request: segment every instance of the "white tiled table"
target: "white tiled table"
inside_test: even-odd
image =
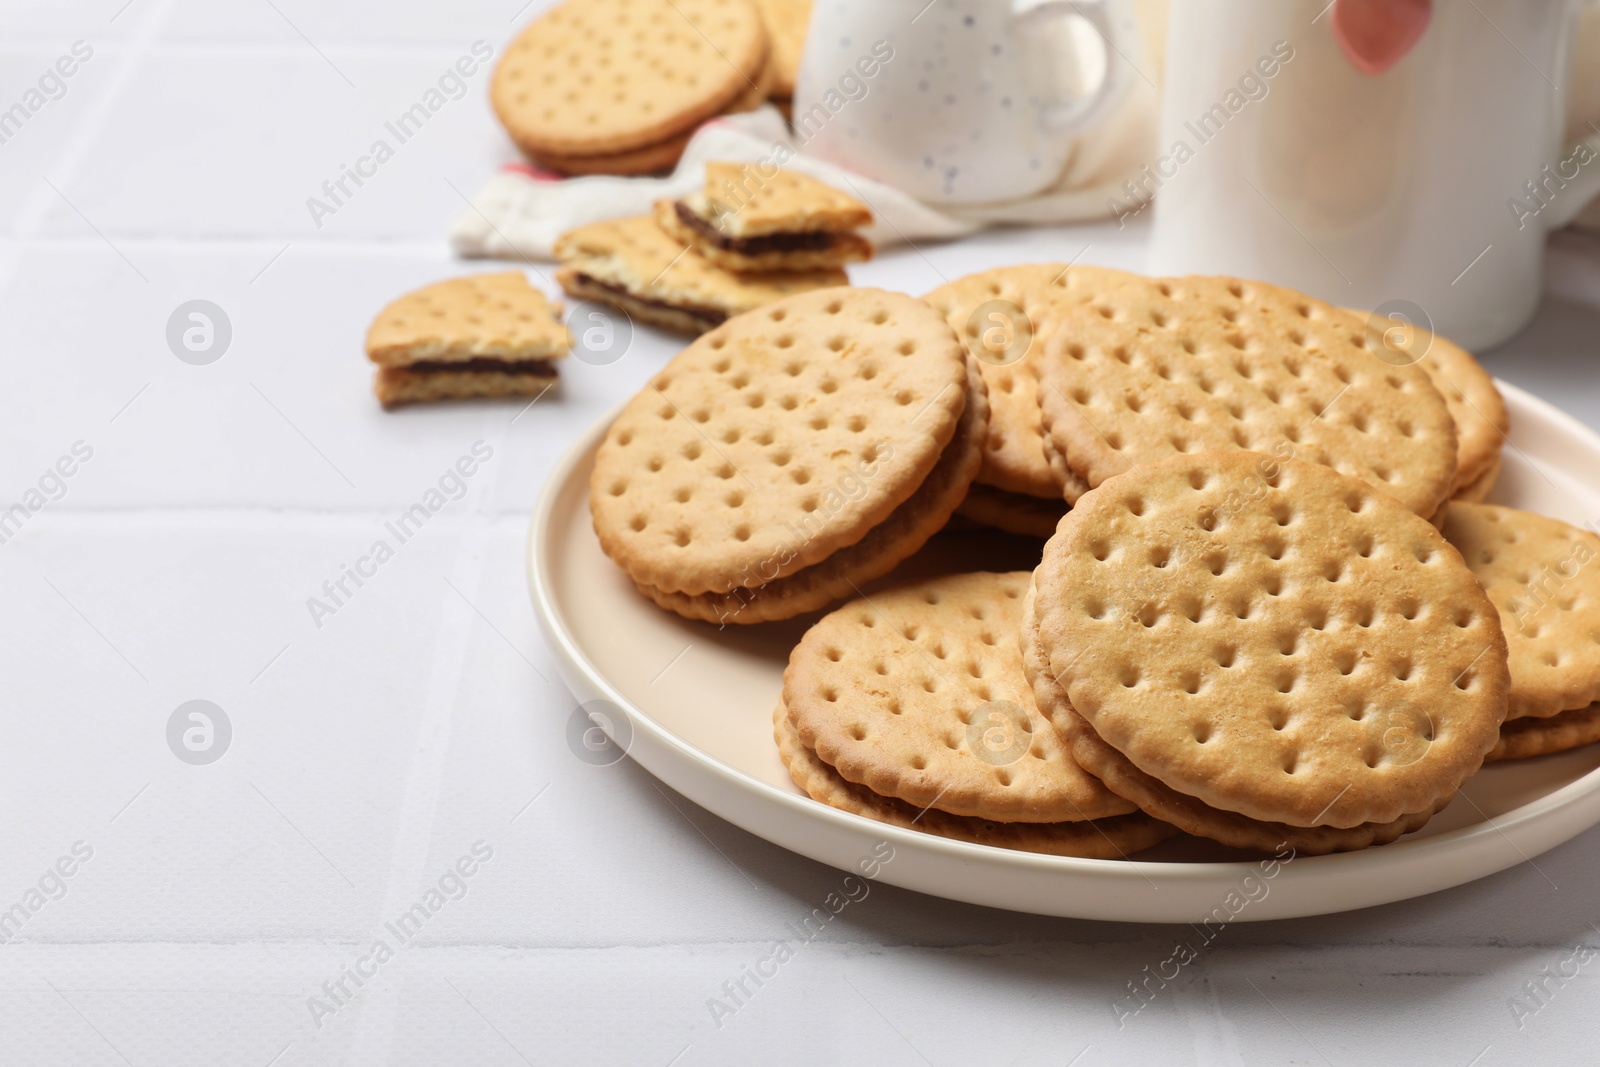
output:
[[[631,763],[592,768],[563,742],[572,700],[560,687],[525,594],[522,542],[536,491],[565,444],[676,350],[647,330],[614,366],[566,366],[563,390],[518,418],[511,402],[379,411],[359,345],[370,314],[394,294],[458,270],[440,238],[462,201],[507,154],[478,77],[319,230],[304,205],[478,38],[502,46],[521,1],[11,0],[0,12],[0,109],[80,39],[94,56],[0,151],[0,508],[16,500],[80,440],[94,453],[0,551],[0,911],[26,898],[60,856],[93,851],[0,949],[0,1064],[1027,1063],[1592,1063],[1599,992],[1591,962],[1519,1028],[1508,999],[1599,935],[1600,833],[1591,832],[1526,866],[1423,900],[1335,918],[1232,927],[1146,1009],[1119,1027],[1113,1005],[1182,931],[1043,919],[980,909],[875,886],[719,1028],[706,1003],[837,885],[840,874],[751,837],[664,791]],[[1600,312],[1600,247],[1564,236],[1551,256],[1552,296],[1527,334],[1487,359],[1494,370],[1600,426],[1600,390],[1591,367]],[[915,292],[989,264],[1054,257],[1139,267],[1143,231],[1105,226],[997,234],[959,244],[886,254],[856,279]],[[305,605],[477,441],[494,450],[469,487],[319,628]],[[491,855],[440,910],[333,1014],[315,1019],[307,1001],[368,954],[371,943],[477,844]],[[220,304],[233,324],[232,347],[208,367],[179,362],[164,341],[168,315],[194,297]],[[165,741],[168,716],[191,698],[215,701],[233,724],[231,748],[209,767],[180,762]]]

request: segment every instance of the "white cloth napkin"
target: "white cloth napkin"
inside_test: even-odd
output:
[[[599,220],[648,213],[657,198],[680,198],[703,186],[706,161],[773,162],[779,145],[795,154],[783,164],[851,193],[871,207],[876,219],[866,235],[881,246],[966,235],[988,225],[1071,222],[1107,216],[1113,197],[1126,198],[1123,184],[1143,165],[1155,140],[1157,105],[1155,85],[1141,81],[1106,124],[1080,139],[1056,183],[1040,195],[1012,201],[955,208],[930,206],[893,187],[801,154],[779,112],[771,106],[710,121],[693,136],[673,174],[662,178],[590,177],[566,178],[524,163],[509,163],[489,180],[454,224],[449,238],[455,251],[462,256],[550,260],[555,239],[570,229]]]

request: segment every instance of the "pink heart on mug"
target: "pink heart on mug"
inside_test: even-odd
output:
[[[1371,76],[1381,75],[1406,56],[1422,36],[1431,20],[1432,0],[1334,0],[1331,18],[1333,36],[1348,60],[1361,72]]]

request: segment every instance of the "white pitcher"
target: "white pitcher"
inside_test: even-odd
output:
[[[1401,58],[1381,74],[1363,73],[1336,41],[1329,0],[1183,0],[1172,5],[1159,154],[1128,198],[1129,204],[1156,193],[1149,267],[1158,274],[1221,273],[1290,285],[1343,306],[1384,309],[1475,349],[1500,343],[1526,324],[1538,302],[1545,233],[1569,221],[1600,188],[1600,136],[1572,147],[1561,143],[1573,28],[1581,0],[1433,0],[1431,19]]]
[[[1030,195],[1053,184],[1068,160],[1074,137],[1106,120],[1136,79],[1141,43],[1130,0],[816,0],[793,104],[796,138],[807,153],[888,183],[930,203],[963,204],[1002,201]]]

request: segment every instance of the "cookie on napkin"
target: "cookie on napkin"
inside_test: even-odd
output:
[[[653,213],[660,228],[679,241],[694,247],[704,258],[722,268],[743,273],[835,269],[872,258],[873,244],[854,231],[871,223],[872,214],[865,204],[801,172],[749,163],[707,162],[704,187],[681,200],[664,199],[656,201]]]
[[[590,224],[562,235],[553,248],[562,265],[555,277],[569,295],[618,307],[634,319],[690,335],[704,333],[736,315],[804,291],[849,284],[843,270],[738,275],[719,268],[665,232],[648,215]]]

